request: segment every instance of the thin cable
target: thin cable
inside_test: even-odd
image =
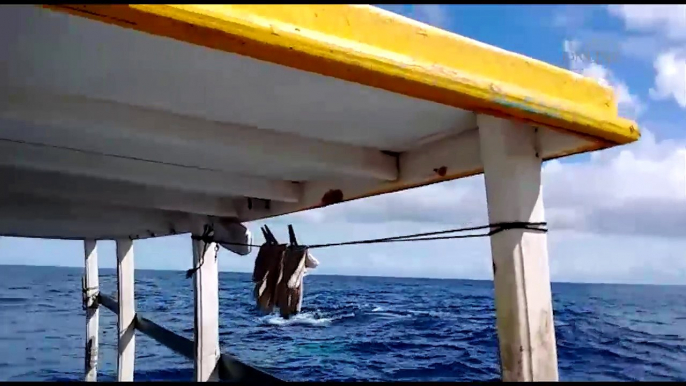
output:
[[[363,240],[324,244],[309,245],[309,249],[318,248],[323,248],[335,246],[370,244],[393,242],[439,240],[487,237],[509,229],[523,229],[546,233],[548,231],[545,227],[548,223],[542,222],[531,223],[527,222],[503,222],[488,225],[453,229],[441,231],[419,233],[411,235],[374,239]],[[491,228],[489,232],[485,233],[464,235],[436,236],[450,233],[465,232],[486,229]]]
[[[547,222],[502,222],[482,226],[459,228],[447,230],[421,233],[407,235],[382,238],[361,240],[333,243],[308,245],[307,248],[312,249],[351,245],[374,244],[396,242],[421,241],[488,237],[509,229],[521,229],[544,233],[547,232]],[[211,237],[203,235],[199,237],[192,236],[193,239],[209,242],[216,241],[223,244],[232,245],[256,247],[260,247],[261,245],[242,243],[236,243],[213,240]],[[490,229],[489,232],[475,234],[439,236],[451,233],[475,231],[485,229]]]

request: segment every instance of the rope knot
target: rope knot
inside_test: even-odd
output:
[[[197,266],[186,271],[186,279],[191,278],[201,267],[204,263],[204,256],[207,250],[209,244],[215,241],[213,237],[214,231],[211,226],[206,224],[204,227],[203,232],[201,236],[197,236],[193,235],[190,237],[194,240],[203,241],[203,247],[199,259]],[[215,245],[215,252],[218,252],[218,245]]]
[[[98,302],[99,288],[98,286],[91,287],[87,287],[85,275],[82,278],[82,309],[85,310],[99,307],[98,306]]]

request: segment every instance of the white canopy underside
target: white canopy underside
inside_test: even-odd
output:
[[[344,200],[435,182],[442,167],[448,176],[471,175],[482,171],[475,115],[471,112],[362,85],[31,6],[3,6],[0,17],[0,235],[61,238],[138,238],[188,232],[207,220],[207,216],[248,221],[319,206],[326,192],[340,189]],[[557,157],[586,144],[584,139],[540,127],[537,137],[542,158]]]

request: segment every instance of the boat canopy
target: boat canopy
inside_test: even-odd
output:
[[[493,47],[371,6],[360,5],[92,5],[4,6],[0,12],[0,187],[0,235],[73,239],[145,238],[186,232],[208,219],[246,222],[478,174],[484,170],[479,143],[478,115],[494,116],[536,128],[535,147],[543,161],[637,141],[640,135],[636,124],[620,117],[612,90],[577,74],[534,59]]]

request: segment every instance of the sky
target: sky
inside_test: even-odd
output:
[[[383,6],[387,10],[496,46],[578,72],[614,88],[621,115],[638,121],[643,136],[637,143],[543,163],[543,194],[549,228],[548,243],[552,281],[568,282],[662,284],[686,284],[686,5],[505,5],[459,5]],[[477,176],[246,224],[261,244],[260,226],[267,223],[278,238],[287,240],[287,224],[293,225],[300,242],[310,244],[399,235],[488,223],[483,176]],[[312,274],[324,274],[476,279],[492,280],[490,246],[487,238],[342,247],[312,251],[321,264]],[[83,247],[81,242],[68,241],[0,238],[0,264],[83,266]],[[191,239],[183,235],[135,242],[136,269],[188,270],[191,262]],[[219,261],[221,271],[252,272],[255,254],[240,256],[221,250]],[[100,267],[115,267],[114,242],[99,242]]]

